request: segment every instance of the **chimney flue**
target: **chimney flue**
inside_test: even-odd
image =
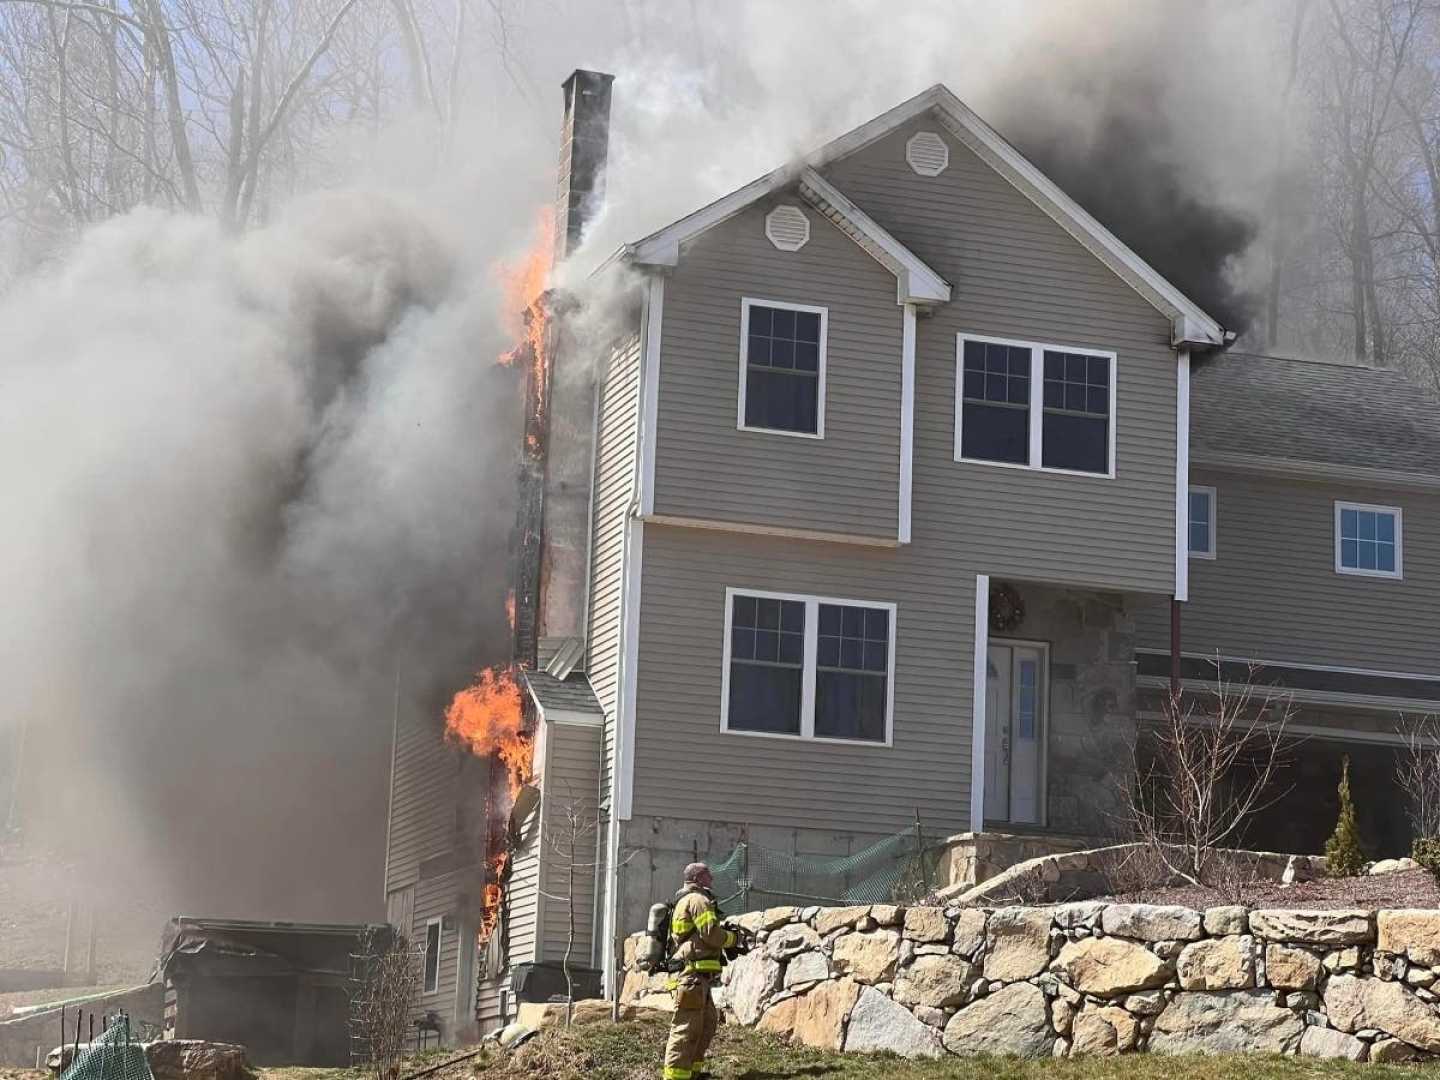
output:
[[[559,262],[575,249],[589,220],[603,203],[608,149],[612,75],[578,68],[562,85],[564,96],[564,113],[558,171],[555,263]]]

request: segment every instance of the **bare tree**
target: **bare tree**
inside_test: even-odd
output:
[[[1440,837],[1440,716],[1430,715],[1402,721],[1403,747],[1396,760],[1396,781],[1407,801],[1407,808],[1414,837],[1419,840]]]
[[[389,1080],[397,1075],[412,1027],[411,1020],[421,987],[422,965],[416,948],[405,935],[397,933],[392,937],[371,930],[362,943],[362,951],[352,958],[355,973],[350,1002],[352,1028],[368,1049],[370,1072],[378,1080]]]
[[[1231,682],[1217,658],[1215,679],[1201,694],[1171,693],[1155,723],[1141,727],[1134,746],[1134,774],[1126,788],[1121,811],[1125,826],[1169,875],[1194,885],[1218,885],[1230,872],[1228,859],[1216,859],[1218,852],[1239,842],[1249,821],[1281,797],[1275,783],[1290,741],[1286,730],[1292,713],[1290,697],[1257,682],[1257,669],[1251,669],[1243,682]]]
[[[562,804],[551,808],[542,832],[542,865],[546,868],[541,877],[550,888],[540,889],[542,897],[565,904],[568,922],[566,946],[562,961],[562,969],[566,984],[566,1024],[571,1022],[575,997],[572,965],[577,933],[578,917],[593,901],[597,865],[599,818],[595,800],[577,799],[567,786],[567,798]],[[564,891],[554,891],[557,886]]]

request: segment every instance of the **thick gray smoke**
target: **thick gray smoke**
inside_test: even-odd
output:
[[[403,708],[432,711],[486,653],[495,656],[507,532],[513,379],[492,362],[501,347],[487,272],[412,205],[378,196],[334,194],[300,201],[272,225],[237,240],[205,220],[141,212],[92,230],[52,272],[11,293],[0,308],[6,349],[0,409],[0,465],[9,508],[0,575],[7,601],[0,669],[4,713],[27,726],[23,822],[114,870],[111,862],[165,875],[154,886],[180,903],[231,913],[363,917],[377,908],[388,742],[398,678]]]
[[[518,420],[513,378],[492,363],[508,342],[491,274],[552,196],[560,80],[580,65],[616,72],[610,201],[575,265],[584,265],[943,80],[1125,238],[1234,325],[1244,318],[1245,273],[1281,163],[1269,149],[1280,114],[1273,104],[1284,30],[1268,3],[1110,0],[997,4],[992,2],[580,0],[527,7],[511,27],[509,67],[476,92],[454,127],[452,160],[437,169],[428,129],[411,123],[333,147],[347,191],[298,199],[256,233],[236,239],[208,221],[143,211],[91,230],[44,275],[19,282],[0,301],[0,487],[7,501],[0,550],[0,722],[26,728],[26,826],[159,875],[175,904],[252,917],[356,918],[378,914],[390,726],[398,677],[400,708],[434,716],[471,669],[505,650],[501,611]]]

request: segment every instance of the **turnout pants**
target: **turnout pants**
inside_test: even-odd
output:
[[[710,992],[715,976],[701,973],[687,973],[678,976],[673,990],[674,1010],[664,1063],[663,1080],[690,1080],[701,1068],[718,1023],[718,1015]]]

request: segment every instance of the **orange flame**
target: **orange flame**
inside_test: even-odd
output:
[[[524,256],[515,264],[503,264],[496,268],[503,292],[503,317],[510,335],[519,345],[499,358],[501,365],[512,366],[520,360],[526,343],[530,346],[532,363],[538,364],[541,355],[546,322],[542,306],[535,304],[548,287],[554,246],[555,228],[553,208],[547,205],[538,212],[534,237]]]
[[[491,667],[480,672],[475,682],[455,695],[445,714],[446,729],[449,736],[480,756],[496,755],[507,770],[509,792],[512,802],[522,784],[531,779],[533,745],[529,735],[523,731],[522,693],[516,671],[509,667]]]
[[[490,860],[491,882],[484,887],[482,899],[482,914],[478,932],[478,942],[482,946],[488,943],[498,926],[501,903],[504,895],[502,887],[499,883],[510,858],[509,852],[503,850]]]

